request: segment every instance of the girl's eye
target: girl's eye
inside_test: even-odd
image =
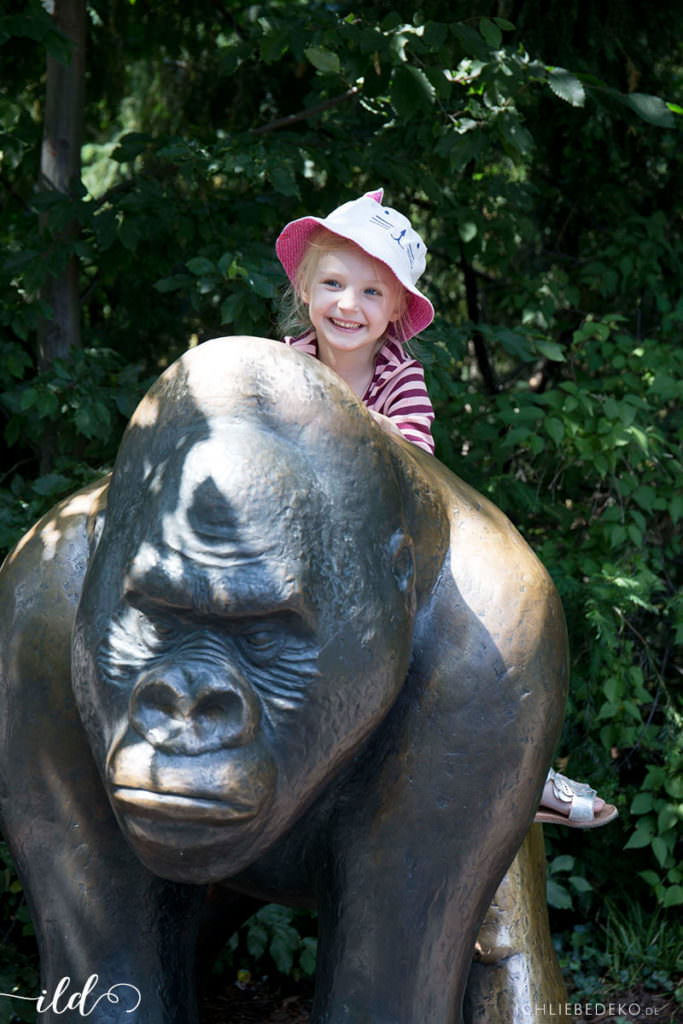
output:
[[[377,289],[373,287],[370,287],[365,290],[367,295],[376,296],[381,296],[381,292]]]

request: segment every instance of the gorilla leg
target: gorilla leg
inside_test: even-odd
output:
[[[91,489],[73,497],[41,521],[6,561],[0,574],[0,820],[27,895],[41,955],[44,1021],[83,1019],[74,999],[94,974],[99,978],[86,999],[88,1009],[113,985],[135,986],[113,990],[119,1004],[102,997],[89,1018],[98,1024],[112,1024],[140,998],[139,1008],[125,1019],[146,1024],[191,1024],[195,1019],[192,967],[196,927],[203,896],[202,888],[178,886],[153,877],[140,864],[122,838],[94,764],[74,702],[70,682],[70,638],[74,612],[87,557],[87,530],[98,491]],[[56,1005],[49,1009],[59,987],[62,993]]]

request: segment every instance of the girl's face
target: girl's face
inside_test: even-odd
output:
[[[310,290],[302,296],[308,304],[310,320],[316,331],[320,358],[327,363],[326,355],[339,356],[353,353],[372,356],[390,321],[396,319],[400,311],[401,286],[385,266],[374,260],[357,247],[349,248],[345,247],[323,253],[311,281]]]

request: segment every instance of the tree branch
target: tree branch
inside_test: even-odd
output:
[[[357,95],[360,91],[357,86],[353,86],[344,93],[292,115],[280,118],[258,128],[252,129],[251,135],[264,134],[277,129],[283,128],[318,115],[324,111],[340,104]]]

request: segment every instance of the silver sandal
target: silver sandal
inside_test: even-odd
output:
[[[553,794],[559,802],[569,805],[567,815],[548,808],[539,809],[533,821],[540,823],[560,824],[575,828],[595,828],[606,824],[618,817],[618,810],[612,805],[606,804],[599,812],[595,813],[595,799],[597,792],[587,784],[575,781],[550,768],[546,781],[551,781]]]

